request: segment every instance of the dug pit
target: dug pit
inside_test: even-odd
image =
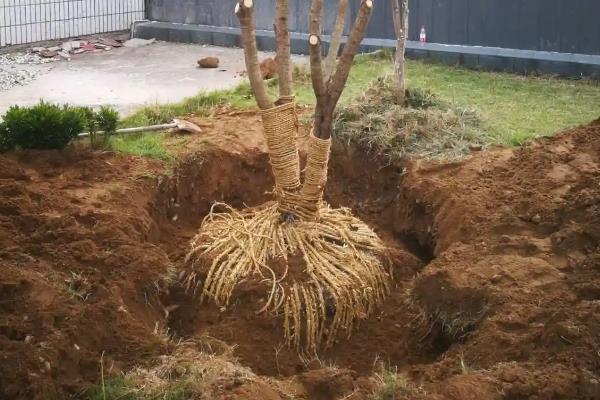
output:
[[[333,152],[331,172],[326,199],[331,205],[348,207],[375,230],[393,250],[394,258],[393,274],[395,278],[394,286],[384,306],[378,313],[355,330],[349,340],[340,341],[320,355],[320,362],[369,373],[377,361],[412,363],[429,362],[439,355],[431,353],[437,346],[427,338],[421,340],[427,329],[419,318],[418,309],[412,305],[408,291],[411,278],[433,259],[435,245],[433,219],[426,208],[403,188],[402,168],[398,166],[381,167],[358,153],[353,154],[340,146]],[[180,164],[173,177],[163,183],[155,201],[155,219],[161,233],[159,241],[179,271],[186,270],[182,259],[189,248],[189,240],[196,234],[202,221],[215,201],[227,203],[236,208],[259,205],[271,199],[269,191],[272,186],[268,157],[259,152],[240,155],[217,149],[200,156],[192,156]],[[293,375],[313,367],[316,361],[303,358],[283,344],[283,330],[275,319],[267,315],[257,315],[253,297],[260,297],[261,292],[246,291],[225,311],[208,302],[201,304],[198,298],[177,283],[170,288],[169,295],[164,298],[165,306],[169,311],[167,326],[176,337],[187,338],[208,336],[221,340],[236,347],[235,353],[243,363],[262,375]],[[402,219],[402,224],[393,223]]]
[[[339,387],[321,390],[322,399],[349,396],[360,377],[372,375],[376,363],[391,366],[405,374],[411,387],[421,387],[437,398],[466,398],[465,393],[474,393],[481,399],[497,399],[499,392],[510,398],[597,398],[600,394],[598,333],[600,329],[600,229],[600,121],[519,148],[484,152],[460,162],[409,161],[391,164],[367,156],[359,149],[335,147],[326,199],[334,206],[348,206],[396,250],[393,291],[377,313],[354,330],[352,336],[320,354],[319,360],[303,360],[284,346],[278,326],[242,301],[225,312],[184,292],[177,281],[190,240],[216,200],[238,208],[257,205],[270,198],[272,179],[256,113],[227,111],[210,119],[204,135],[187,139],[180,162],[172,172],[162,161],[75,149],[62,152],[27,152],[0,154],[0,398],[68,398],[100,382],[101,366],[127,372],[138,366],[154,365],[179,342],[165,340],[164,330],[180,339],[213,337],[235,347],[235,355],[258,374],[291,376],[303,383],[320,376],[319,385],[340,381]],[[325,371],[355,371],[329,379]]]

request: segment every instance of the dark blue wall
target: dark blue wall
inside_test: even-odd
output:
[[[478,46],[484,46],[600,55],[600,0],[410,0],[411,13],[409,39],[417,40],[421,25],[426,27],[429,42]],[[238,27],[238,22],[233,13],[236,0],[147,0],[148,15],[151,20],[182,23]],[[367,36],[371,38],[393,38],[393,25],[389,0],[376,0],[374,13]],[[297,32],[307,32],[310,0],[289,0],[291,12],[290,27]],[[255,0],[257,11],[257,29],[272,30],[274,11],[274,0]],[[325,26],[332,26],[337,5],[336,0],[326,0]],[[355,14],[360,0],[351,0],[349,21]]]

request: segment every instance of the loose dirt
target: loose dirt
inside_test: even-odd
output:
[[[152,366],[180,340],[212,337],[233,346],[240,363],[262,377],[252,384],[219,386],[218,398],[251,399],[263,398],[366,399],[376,386],[372,377],[379,364],[396,367],[407,379],[396,391],[397,398],[458,399],[600,399],[600,121],[514,149],[483,152],[461,162],[406,161],[389,166],[353,148],[335,147],[326,199],[334,206],[348,206],[379,233],[394,250],[395,287],[380,311],[316,360],[305,360],[282,345],[280,326],[268,317],[258,315],[243,297],[228,311],[204,304],[177,284],[189,241],[216,200],[238,207],[258,205],[269,199],[272,180],[257,115],[223,109],[211,118],[199,120],[206,134],[187,138],[178,148],[180,161],[174,166],[147,159],[76,149],[60,152],[28,152],[0,155],[0,399],[57,399],[83,395],[85,389],[98,384],[102,367],[107,376],[139,366]],[[167,341],[165,331],[176,339]]]

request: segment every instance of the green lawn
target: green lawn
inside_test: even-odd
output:
[[[407,86],[428,90],[455,106],[478,110],[483,120],[482,135],[493,143],[516,146],[529,138],[552,134],[566,128],[589,122],[600,117],[600,83],[586,80],[571,80],[548,77],[527,77],[505,73],[495,73],[469,70],[462,68],[416,61],[407,60]],[[232,90],[203,93],[174,104],[154,105],[144,107],[122,121],[121,126],[125,127],[149,125],[169,122],[175,117],[190,114],[207,114],[215,105],[226,104],[241,108],[256,106],[247,82]],[[352,101],[368,87],[369,83],[378,77],[392,72],[392,63],[390,54],[381,52],[376,54],[357,57],[341,102],[347,104]],[[149,139],[141,135],[131,139],[113,139],[116,149],[136,154],[166,158],[168,154],[161,145],[162,137],[152,133],[155,139]],[[296,68],[296,92],[298,103],[314,104],[314,97],[306,68]],[[267,82],[269,91],[275,96],[277,90],[277,81]],[[136,140],[144,142],[138,146]]]

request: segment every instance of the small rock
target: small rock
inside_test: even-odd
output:
[[[534,215],[531,219],[532,222],[536,224],[539,224],[541,221],[541,216],[539,214],[535,214],[537,215]]]
[[[59,51],[47,49],[46,50],[39,53],[40,56],[46,58],[52,58],[57,56]]]
[[[276,61],[272,58],[265,58],[260,64],[260,68],[263,79],[263,80],[270,79],[276,76],[278,70]]]
[[[46,48],[44,47],[33,47],[31,50],[32,53],[39,53],[46,50]]]
[[[490,280],[492,283],[496,283],[500,282],[500,281],[502,278],[502,276],[498,274],[493,275],[490,279]]]
[[[57,54],[62,58],[68,61],[72,60],[71,59],[71,57],[69,53],[65,51],[61,51]]]
[[[477,151],[481,151],[483,148],[481,144],[470,144],[469,147],[470,150],[475,152]]]
[[[66,52],[70,52],[74,50],[79,49],[81,46],[81,42],[79,41],[70,41],[68,42],[64,42],[61,46],[62,50]]]
[[[199,60],[198,61],[198,65],[202,68],[218,68],[220,60],[216,57],[206,57]]]
[[[32,335],[27,335],[24,340],[24,343],[28,344],[32,342],[34,338]]]

